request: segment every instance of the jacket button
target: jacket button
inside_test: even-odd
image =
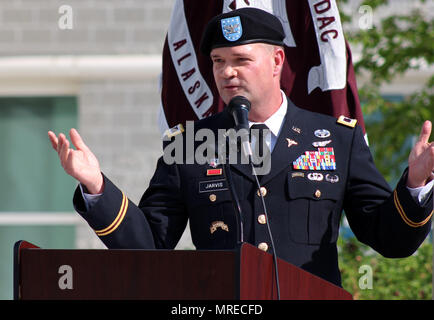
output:
[[[262,215],[259,215],[257,219],[260,224],[266,224],[266,218],[265,214],[260,214]]]
[[[314,196],[315,194],[315,197],[319,199],[320,198],[322,193],[321,192],[318,188],[317,191],[316,189]]]
[[[209,195],[209,199],[211,202],[215,202],[217,198],[215,194],[211,194]]]
[[[259,187],[261,188],[257,190],[257,194],[259,198],[261,195],[261,193],[264,198],[267,194],[267,189],[264,187]]]
[[[268,249],[268,244],[264,242],[260,243],[259,242],[258,248],[263,251],[266,252]]]

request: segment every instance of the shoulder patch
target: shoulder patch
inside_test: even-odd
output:
[[[352,119],[347,117],[343,115],[342,115],[338,118],[337,123],[353,128],[356,126],[357,121],[356,119]]]
[[[171,138],[176,136],[184,132],[184,128],[182,124],[179,124],[175,126],[166,130],[164,133],[164,136],[168,136],[166,137]]]

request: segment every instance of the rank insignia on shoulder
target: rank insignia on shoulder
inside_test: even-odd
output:
[[[343,115],[342,115],[338,118],[337,123],[353,128],[356,126],[357,120],[358,119],[352,119],[347,117]]]
[[[184,132],[184,128],[182,124],[179,124],[175,126],[166,130],[164,133],[164,136],[168,136],[166,137],[171,138],[176,136]]]

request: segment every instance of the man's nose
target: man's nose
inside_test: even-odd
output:
[[[222,73],[225,78],[229,78],[236,77],[237,75],[237,70],[232,65],[228,64],[226,65],[225,65],[222,71]]]

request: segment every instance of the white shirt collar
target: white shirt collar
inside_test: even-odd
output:
[[[281,128],[287,111],[287,107],[288,105],[286,96],[282,90],[281,91],[282,99],[282,103],[278,110],[265,121],[264,124],[268,127],[275,137],[278,137]],[[253,124],[257,124],[259,122],[253,122],[249,121],[249,126],[250,128]]]

